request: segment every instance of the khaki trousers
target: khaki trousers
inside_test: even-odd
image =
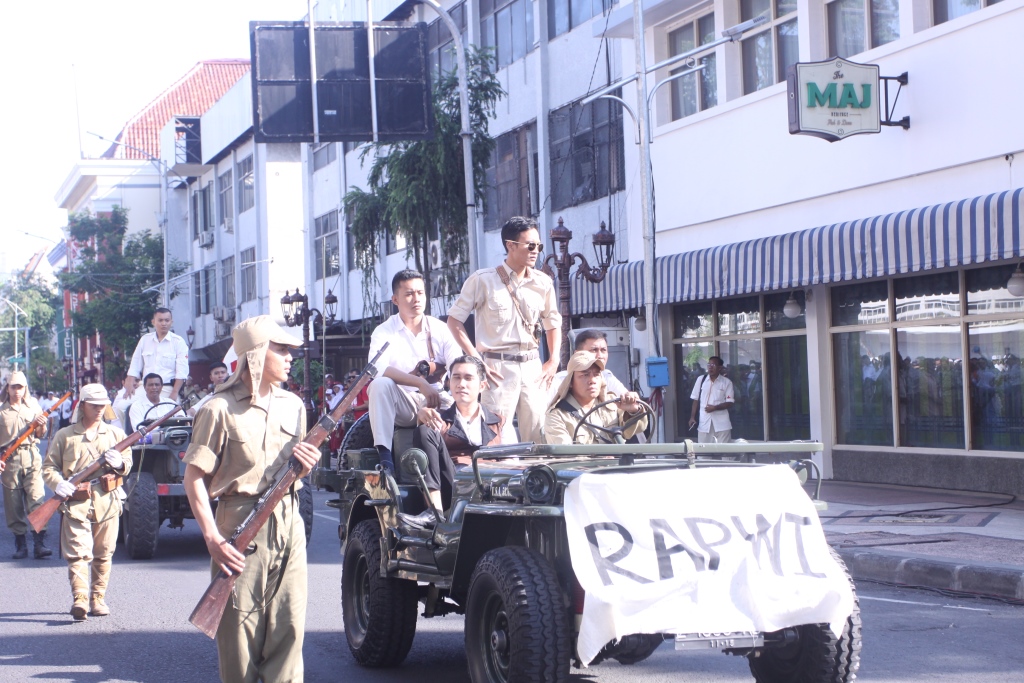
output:
[[[216,636],[221,680],[225,683],[301,683],[303,679],[303,645],[307,596],[306,542],[303,522],[299,514],[297,495],[289,495],[278,505],[269,521],[259,532],[245,563],[245,569],[236,581],[232,598],[227,606]],[[228,539],[252,509],[257,497],[231,496],[219,500],[216,513],[218,529]],[[212,575],[216,575],[218,567],[212,566]]]
[[[716,431],[713,428],[707,432],[698,432],[698,443],[731,443],[731,429]]]
[[[517,416],[520,442],[528,442],[543,443],[542,429],[550,397],[550,388],[539,385],[542,372],[542,362],[536,359],[522,363],[492,359],[484,357],[487,367],[502,375],[504,379],[496,386],[489,386],[481,394],[481,403],[494,412],[504,417],[510,425],[513,415]]]
[[[377,377],[368,386],[369,419],[375,445],[380,445],[392,450],[395,427],[416,427],[416,412],[425,404],[425,398],[418,392],[408,392],[388,377]]]
[[[68,564],[70,582],[73,596],[89,596],[90,592],[95,596],[101,597],[105,595],[109,578],[112,556],[115,549],[120,517],[115,515],[104,521],[83,521],[63,514],[61,525],[61,551]]]
[[[0,477],[2,483],[5,515],[8,527],[16,535],[25,535],[29,529],[27,516],[43,503],[45,496],[45,490],[41,473],[41,458],[34,446],[20,449],[10,456],[6,464],[6,469]]]

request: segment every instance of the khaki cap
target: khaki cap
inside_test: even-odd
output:
[[[15,386],[28,387],[28,382],[25,373],[21,371],[16,371],[11,373],[8,382],[8,386]]]
[[[595,365],[602,371],[605,369],[605,364],[594,353],[589,351],[580,350],[573,353],[569,360],[566,370],[566,375],[559,386],[556,394],[550,405],[550,409],[554,407],[566,397],[570,391],[573,376],[576,371],[586,370]]]
[[[260,315],[242,321],[233,330],[232,335],[235,351],[239,357],[262,344],[272,342],[296,348],[302,346],[302,342],[289,334],[269,315]]]
[[[106,389],[102,384],[95,383],[83,385],[79,392],[79,402],[97,405],[103,405],[108,406],[103,413],[103,418],[109,421],[116,419],[116,415],[110,406],[111,402]],[[71,422],[77,422],[79,417],[80,412],[77,405]]]

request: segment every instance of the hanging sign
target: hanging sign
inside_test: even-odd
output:
[[[836,58],[828,61],[809,63],[798,63],[790,67],[787,74],[789,114],[789,130],[791,134],[805,134],[823,138],[831,142],[859,134],[880,132],[879,86],[880,78],[878,65],[860,64]]]

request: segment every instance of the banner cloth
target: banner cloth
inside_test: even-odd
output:
[[[577,649],[584,664],[588,664],[608,642],[633,633],[688,633],[767,632],[810,623],[828,624],[838,637],[853,608],[853,593],[845,573],[831,555],[815,509],[793,470],[784,464],[759,467],[733,467],[608,474],[584,474],[570,484],[565,494],[565,513],[572,566],[586,595]]]

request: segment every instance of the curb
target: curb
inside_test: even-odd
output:
[[[1015,566],[995,564],[969,564],[950,559],[941,559],[928,556],[872,550],[846,548],[837,550],[847,566],[854,580],[871,580],[907,586],[917,586],[978,596],[1024,602],[1024,568]]]

